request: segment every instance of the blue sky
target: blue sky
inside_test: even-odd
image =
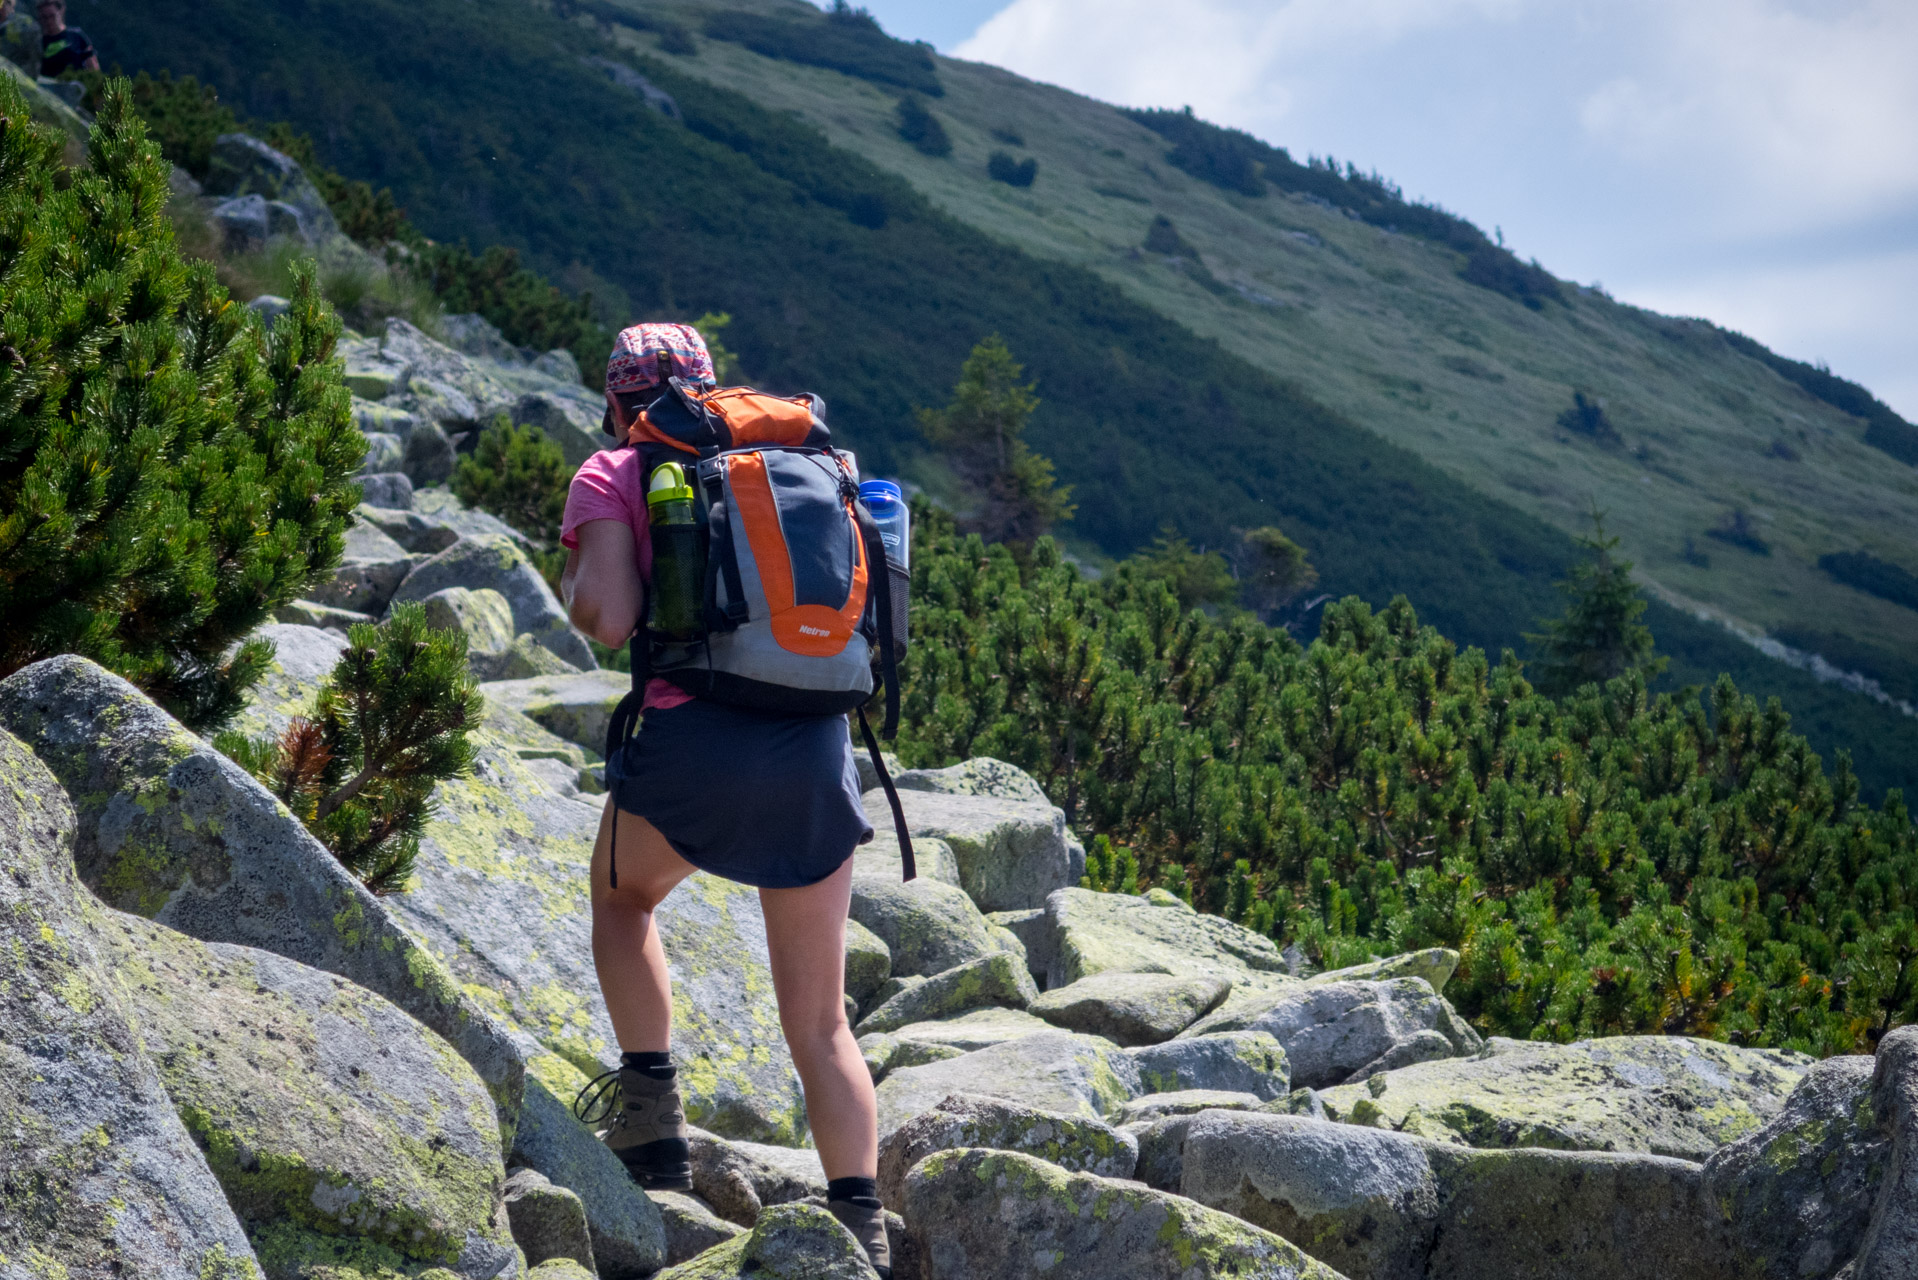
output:
[[[1565,279],[1603,284],[1615,297],[1670,313],[1705,316],[1865,384],[1909,419],[1918,420],[1918,0],[1178,0],[865,0],[889,32],[1120,104],[1183,107],[1306,155],[1327,153],[1398,181],[1406,192],[1466,215]]]

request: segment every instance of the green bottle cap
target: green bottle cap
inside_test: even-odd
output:
[[[648,488],[647,501],[649,507],[668,502],[680,501],[691,502],[696,496],[686,479],[683,467],[674,461],[662,464],[653,471]]]

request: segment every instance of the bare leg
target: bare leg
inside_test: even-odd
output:
[[[608,851],[613,832],[614,801],[608,796],[591,865],[594,958],[603,995],[621,1052],[670,1051],[672,1006],[668,968],[652,912],[671,889],[694,870],[647,820],[622,810],[617,820],[618,889],[610,888]]]
[[[782,1027],[802,1081],[811,1128],[828,1178],[876,1176],[877,1145],[875,1099],[870,1077],[845,1016],[843,998],[846,924],[853,862],[849,858],[833,875],[815,885],[794,889],[761,889],[760,894]]]

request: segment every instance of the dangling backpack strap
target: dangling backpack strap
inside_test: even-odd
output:
[[[916,864],[913,848],[901,802],[883,759],[879,745],[862,707],[857,713],[859,725],[873,765],[886,796],[894,818],[896,836],[901,850],[903,881],[909,882],[916,878]]]

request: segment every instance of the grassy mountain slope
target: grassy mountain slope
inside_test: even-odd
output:
[[[631,61],[677,97],[685,123],[657,113],[585,59],[619,52],[594,31],[514,0],[277,0],[266,5],[210,0],[191,25],[126,0],[97,0],[90,15],[109,63],[199,75],[253,118],[285,118],[313,134],[330,165],[393,189],[416,222],[434,237],[514,245],[545,270],[618,299],[621,312],[731,311],[745,364],[770,387],[810,386],[828,396],[841,437],[882,468],[899,465],[915,447],[912,407],[942,403],[967,348],[996,329],[1026,361],[1046,400],[1032,434],[1078,491],[1077,535],[1119,555],[1172,522],[1196,540],[1219,542],[1232,527],[1278,522],[1310,546],[1328,589],[1381,602],[1402,590],[1448,635],[1497,650],[1557,604],[1549,585],[1573,552],[1568,539],[1534,517],[1481,494],[1203,335],[1192,318],[1082,264],[1039,255],[940,210],[897,176],[825,142],[814,128],[686,73],[727,51],[706,41],[700,58]],[[1718,663],[1700,626],[1669,610],[1652,618],[1665,645],[1787,701],[1821,750],[1854,743],[1867,787],[1901,783],[1918,755],[1918,726],[1739,651]]]
[[[1918,644],[1918,612],[1844,585],[1816,567],[1821,554],[1858,549],[1918,570],[1918,471],[1863,443],[1867,423],[1808,394],[1711,326],[1643,311],[1574,285],[1537,311],[1462,279],[1457,250],[1353,220],[1319,202],[1273,190],[1257,199],[1199,180],[1165,162],[1171,143],[1113,107],[991,67],[939,58],[941,97],[928,103],[954,144],[949,157],[925,156],[897,136],[897,90],[823,68],[763,57],[734,42],[704,40],[678,67],[813,122],[834,142],[905,178],[944,211],[1040,258],[1083,265],[1153,307],[1484,492],[1574,534],[1586,530],[1596,501],[1650,583],[1673,602],[1703,606],[1752,627],[1797,638],[1839,631],[1889,676]],[[1559,425],[1576,389],[1600,398],[1617,439],[1593,439]],[[1173,256],[1141,251],[1153,217],[1166,216],[1201,257],[1210,280]],[[1021,190],[988,179],[985,160],[996,149],[1038,160],[1039,178]],[[1739,509],[1772,552],[1765,556],[1708,534]],[[714,4],[662,0],[642,6],[695,27]],[[728,0],[727,6],[805,15],[802,0]],[[650,49],[658,37],[611,24],[612,38]],[[599,12],[639,8],[634,0],[601,0]]]

